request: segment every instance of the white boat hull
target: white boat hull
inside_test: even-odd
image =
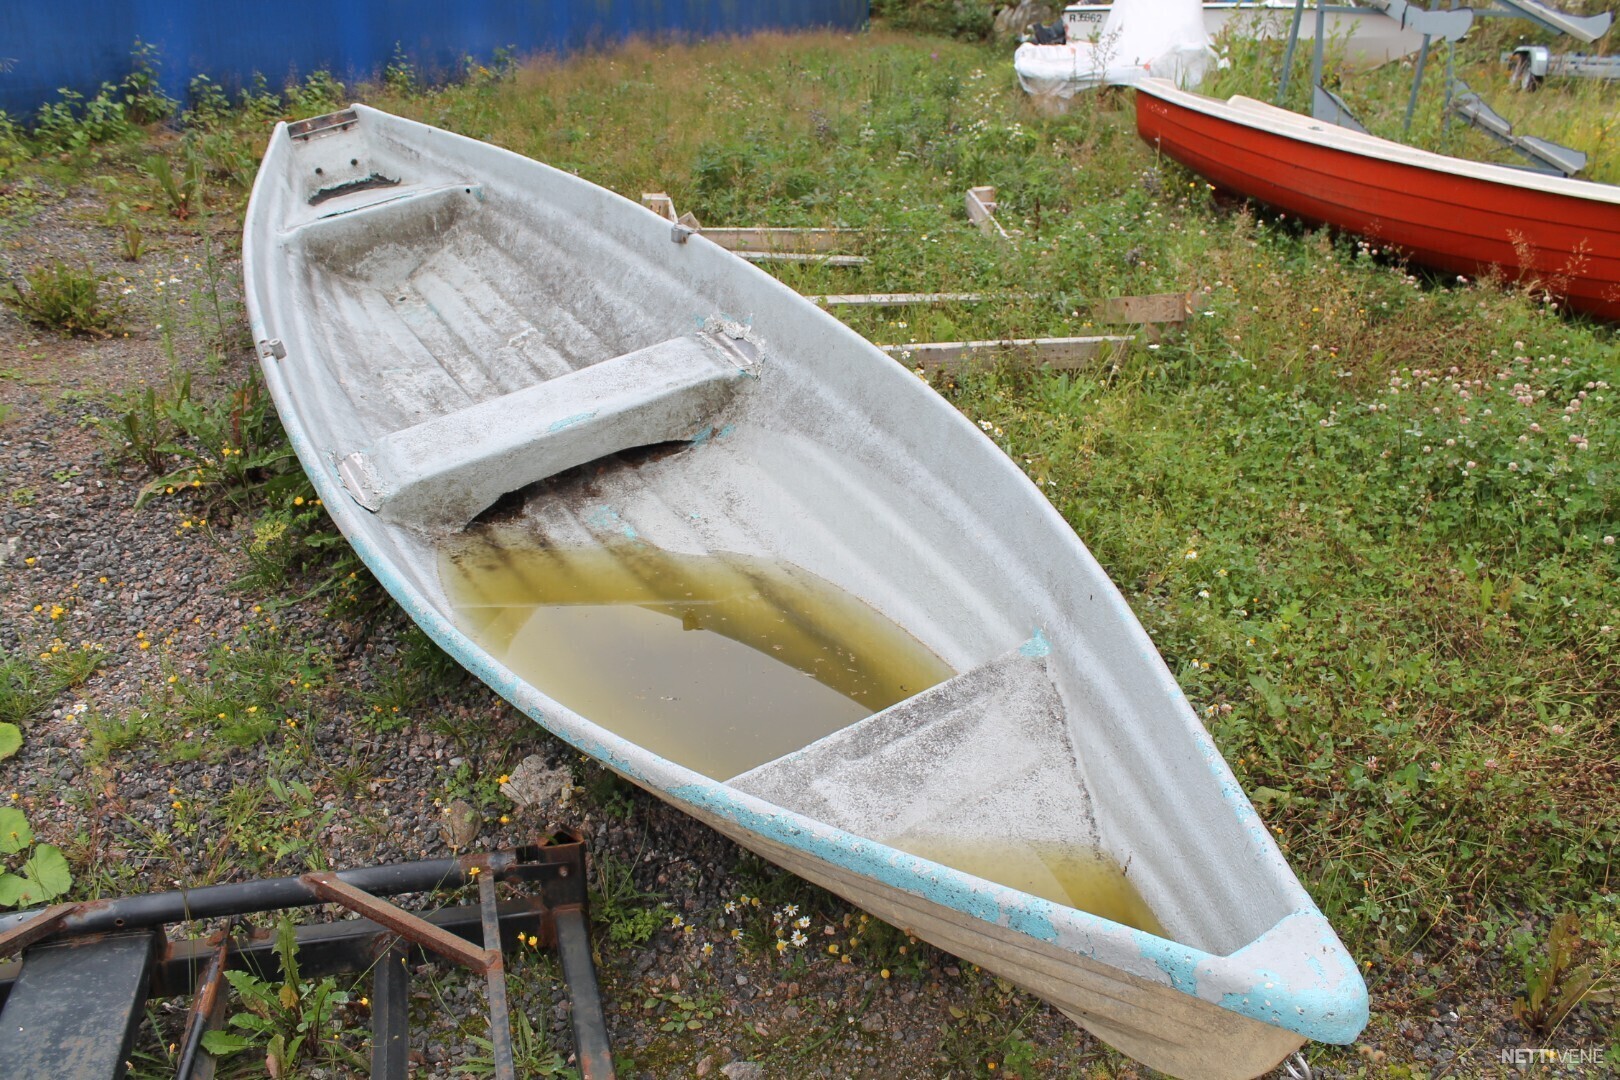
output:
[[[267,381],[292,443],[335,523],[408,614],[463,665],[560,738],[754,850],[1040,995],[1142,1061],[1180,1076],[1244,1076],[1264,1071],[1305,1038],[1349,1043],[1366,1023],[1366,991],[1353,962],[1295,878],[1123,599],[1048,501],[986,436],[917,378],[827,314],[727,251],[606,190],[488,145],[362,107],[274,133],[253,193],[244,242],[247,301]],[[765,562],[820,580],[901,627],[959,675],[827,735],[805,734],[736,765],[703,767],[695,739],[666,741],[655,752],[607,714],[582,715],[522,674],[523,655],[496,654],[455,604],[443,569],[471,516],[507,491],[503,521],[537,551],[590,554],[631,566],[648,551],[711,560],[737,575]],[[1147,933],[996,880],[996,867],[914,853],[960,836],[984,837],[1012,852],[1054,840],[1100,852],[1122,867],[1169,936]],[[733,742],[778,735],[769,707],[740,714]]]

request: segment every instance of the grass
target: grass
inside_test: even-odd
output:
[[[117,304],[102,295],[107,278],[84,267],[75,267],[58,260],[26,271],[22,282],[7,282],[0,298],[18,314],[39,326],[68,335],[108,337],[116,330],[121,315]]]
[[[1472,954],[1502,955],[1497,995],[1546,1025],[1583,969],[1601,988],[1615,979],[1612,856],[1620,837],[1619,492],[1615,462],[1620,372],[1613,329],[1557,315],[1535,297],[1491,284],[1434,279],[1385,252],[1216,201],[1202,181],[1152,154],[1135,136],[1128,94],[1093,94],[1062,117],[1039,116],[1016,91],[1004,53],[971,44],[876,31],[674,46],[654,43],[479,75],[453,88],[425,89],[399,71],[384,86],[354,90],[317,77],[283,96],[260,87],[236,105],[206,93],[193,97],[182,138],[206,169],[194,200],[231,216],[252,176],[251,150],[275,116],[318,113],[349,96],[499,143],[631,196],[661,189],[708,224],[842,225],[863,231],[870,263],[851,270],[792,264],[773,271],[800,292],[971,291],[998,294],[984,303],[853,310],[849,324],[882,343],[1097,333],[1091,300],[1115,295],[1192,290],[1197,311],[1186,333],[1097,370],[1062,374],[994,368],[934,379],[937,390],[990,431],[1063,513],[1119,585],[1312,894],[1372,974],[1377,1014],[1428,1007],[1416,992],[1379,976],[1421,952],[1453,983]],[[299,644],[263,637],[219,645],[206,672],[149,692],[141,710],[91,723],[92,750],[112,759],[160,736],[173,753],[230,756],[267,745],[274,771],[225,795],[179,794],[167,841],[207,827],[231,836],[210,875],[315,860],[322,801],[334,784],[287,724],[364,723],[382,732],[430,716],[434,695],[460,676],[426,640],[408,645],[405,662],[348,687]],[[269,603],[362,604],[369,592],[298,476],[255,381],[203,401],[171,388],[127,400],[119,438],[167,487],[196,484],[254,522],[243,538],[244,587]],[[678,932],[700,966],[702,944],[729,948],[796,974],[846,968],[919,986],[943,961],[899,931],[872,926],[841,956],[793,946],[789,904],[840,930],[843,916],[826,895],[762,868],[749,913],[689,913]],[[1600,179],[1620,167],[1608,136],[1613,87],[1552,83],[1535,97],[1507,93],[1493,36],[1458,51],[1461,73],[1521,129],[1588,150]],[[970,986],[940,1048],[944,1068],[975,1074],[1043,1069],[1021,1006],[989,977]],[[641,947],[659,901],[620,864],[602,862],[595,885],[610,951]],[[1375,131],[1397,133],[1410,73],[1399,68],[1334,75],[1335,84]],[[961,193],[992,183],[1019,242],[992,244],[965,223]],[[1269,98],[1277,56],[1264,44],[1239,53],[1215,90]],[[1414,123],[1414,142],[1456,150],[1476,146],[1440,122],[1436,78]],[[639,811],[612,783],[592,784],[585,805],[619,823]],[[708,1024],[702,987],[658,997],[652,1009]],[[759,1042],[762,1053],[797,1064],[810,1037]],[[176,201],[159,199],[140,221],[179,227]],[[223,359],[240,312],[213,313]],[[450,794],[478,795],[489,778],[469,773]],[[149,157],[130,134],[129,165]]]

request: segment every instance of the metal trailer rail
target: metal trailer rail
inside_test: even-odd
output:
[[[585,1080],[611,1079],[614,1070],[589,943],[585,850],[580,835],[561,831],[533,845],[495,852],[62,905],[0,916],[0,1077],[111,1080],[122,1076],[149,998],[195,995],[179,1050],[178,1080],[208,1080],[215,1063],[201,1048],[202,1036],[221,1021],[227,969],[245,970],[271,982],[283,977],[271,930],[238,931],[238,919],[246,914],[335,902],[362,917],[303,926],[296,931],[298,968],[306,977],[372,971],[372,1078],[402,1080],[407,1076],[409,964],[446,959],[485,976],[495,1076],[516,1080],[502,953],[533,939],[558,950],[571,997],[577,1062]],[[381,898],[469,886],[479,889],[479,903],[418,916]],[[172,924],[226,918],[226,926],[206,939],[167,940],[164,929]],[[497,903],[496,882],[530,886],[528,895]]]

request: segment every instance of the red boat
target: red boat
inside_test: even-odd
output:
[[[1416,263],[1473,277],[1495,270],[1565,299],[1569,307],[1608,321],[1620,322],[1620,187],[1443,156],[1320,121],[1241,96],[1222,101],[1183,91],[1166,81],[1148,78],[1137,85],[1137,126],[1141,138],[1220,188],[1312,221],[1353,232],[1404,251]]]

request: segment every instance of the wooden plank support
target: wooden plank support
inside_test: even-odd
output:
[[[1118,355],[1134,338],[1127,336],[1100,336],[1038,339],[1016,339],[962,342],[879,345],[880,349],[911,367],[949,371],[993,361],[1002,354],[1014,356],[1025,366],[1068,370],[1081,369]]]
[[[1100,322],[1140,326],[1147,340],[1157,342],[1166,331],[1181,331],[1193,313],[1192,293],[1162,293],[1106,299],[1098,305],[1096,313]]]
[[[1193,311],[1191,294],[1163,293],[1112,298],[1090,304],[1097,319],[1104,323],[1146,326],[1165,324],[1184,325]],[[824,307],[901,306],[915,304],[952,303],[976,303],[994,300],[1026,300],[1030,294],[1008,290],[988,292],[892,293],[808,295],[804,298]]]
[[[642,205],[673,223],[679,220],[671,197],[665,193],[660,192],[656,193],[643,193],[641,197]]]
[[[1011,293],[874,293],[870,294],[840,294],[812,295],[805,298],[823,307],[848,306],[856,307],[877,306],[897,306],[956,302],[965,303],[976,303],[995,298],[1009,298],[1015,295]]]
[[[978,186],[968,189],[965,198],[966,211],[971,221],[987,236],[1008,241],[1020,233],[1016,231],[1010,232],[1003,227],[995,217],[997,207],[996,188],[992,186]]]
[[[834,253],[841,245],[860,238],[860,231],[817,227],[769,227],[757,226],[704,228],[690,212],[678,213],[672,199],[667,193],[655,192],[641,195],[642,205],[669,221],[692,229],[718,245],[753,261],[824,261],[830,265],[845,266],[865,264],[866,260],[858,256]],[[828,256],[824,260],[804,256]]]
[[[860,237],[857,231],[834,228],[787,227],[713,227],[701,229],[702,235],[733,252],[831,253],[837,251],[840,246]]]
[[[865,265],[868,261],[866,257],[856,255],[745,251],[735,251],[736,255],[751,262],[783,262],[810,263],[841,267]]]

